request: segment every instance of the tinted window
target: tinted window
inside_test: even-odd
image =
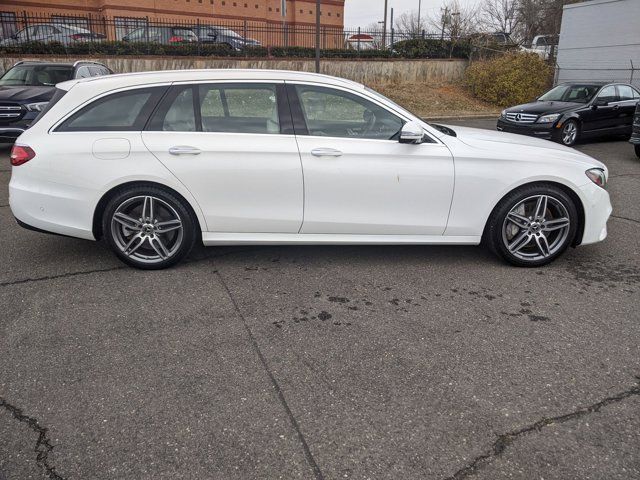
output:
[[[260,84],[209,84],[197,86],[192,92],[192,87],[175,87],[155,113],[147,129],[155,131],[194,131],[265,134],[280,134],[280,128],[275,86]],[[200,107],[194,110],[193,94],[197,96],[196,105]]]
[[[310,135],[352,138],[379,139],[392,139],[398,134],[404,122],[398,117],[376,104],[356,95],[343,91],[321,87],[297,85],[296,89],[300,100],[307,127]]]
[[[0,86],[52,86],[58,83],[71,79],[73,75],[73,67],[62,65],[50,65],[22,64],[14,67],[7,71],[0,79]]]
[[[59,127],[57,131],[133,131],[142,130],[153,108],[166,89],[165,87],[150,88],[130,90],[109,95],[93,102],[73,115]]]
[[[638,98],[640,98],[640,94],[631,87],[626,85],[619,85],[618,88],[618,93],[621,101],[628,100],[632,100]]]
[[[591,100],[598,90],[599,87],[594,85],[559,85],[543,95],[537,100],[542,101],[574,102],[578,103],[586,103]]]

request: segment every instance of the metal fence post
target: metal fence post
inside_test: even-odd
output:
[[[630,59],[631,68],[630,79],[629,83],[632,84],[633,84],[634,72],[635,68],[634,67],[633,61],[634,60]]]
[[[248,26],[247,21],[248,20],[244,19],[243,24],[243,36],[245,43],[243,50],[245,58],[246,57],[248,56],[247,46],[246,48],[246,42],[248,34]]]
[[[30,34],[28,29],[29,25],[28,21],[27,12],[25,11],[23,11],[23,21],[26,34],[27,42],[31,41],[30,40]]]
[[[358,55],[359,57],[360,49],[360,42],[361,36],[360,38],[361,33],[361,29],[362,28],[358,27],[357,40],[357,49]]]
[[[150,29],[149,21],[149,17],[147,16],[145,17],[146,23],[145,30],[146,50],[148,55],[150,53],[149,38],[149,27]]]
[[[197,43],[197,55],[199,56],[201,53],[201,28],[199,16],[196,20]]]

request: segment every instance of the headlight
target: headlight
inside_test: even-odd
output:
[[[551,123],[557,121],[560,116],[560,114],[550,114],[548,115],[544,115],[540,117],[537,121],[539,123]]]
[[[500,116],[501,118],[505,118],[506,116],[506,109],[504,109],[503,111],[502,109]]]
[[[592,168],[585,172],[588,178],[597,185],[603,188],[606,188],[607,180],[604,170],[597,168]]]
[[[26,107],[28,111],[32,111],[41,112],[46,106],[49,102],[38,102],[36,103],[26,104],[25,107]]]

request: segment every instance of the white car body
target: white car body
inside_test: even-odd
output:
[[[57,86],[68,92],[36,123],[19,137],[16,144],[29,146],[37,153],[34,159],[12,169],[10,185],[10,206],[15,217],[26,225],[49,232],[92,240],[96,239],[96,213],[102,198],[115,187],[132,182],[149,182],[169,188],[185,198],[197,216],[204,245],[329,243],[390,244],[479,244],[490,213],[506,194],[527,183],[543,181],[561,185],[579,199],[584,214],[580,243],[587,244],[603,240],[607,235],[606,223],[611,211],[608,193],[584,175],[588,168],[607,168],[598,161],[575,150],[548,141],[487,130],[453,127],[458,136],[449,136],[381,96],[352,81],[308,73],[267,70],[192,70],[139,73],[69,81]],[[117,91],[144,86],[207,82],[289,83],[329,87],[362,96],[400,117],[405,122],[419,122],[431,143],[405,144],[396,141],[302,135],[236,133],[116,131],[59,132],[54,129],[72,114],[95,99]],[[200,155],[170,155],[170,147],[191,146],[200,150]],[[341,152],[340,156],[314,156],[313,149],[332,149]]]

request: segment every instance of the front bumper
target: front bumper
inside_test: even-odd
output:
[[[497,124],[497,130],[500,131],[511,133],[526,135],[549,140],[553,139],[555,132],[554,127],[555,123],[535,123],[525,124],[512,122],[499,117]]]
[[[0,143],[14,143],[17,138],[30,126],[37,114],[37,112],[28,112],[25,116],[17,121],[6,124],[0,124]]]
[[[604,189],[592,183],[588,183],[580,187],[581,198],[583,202],[585,218],[583,234],[581,244],[585,245],[603,241],[607,235],[607,222],[612,212],[612,208],[609,193]]]

